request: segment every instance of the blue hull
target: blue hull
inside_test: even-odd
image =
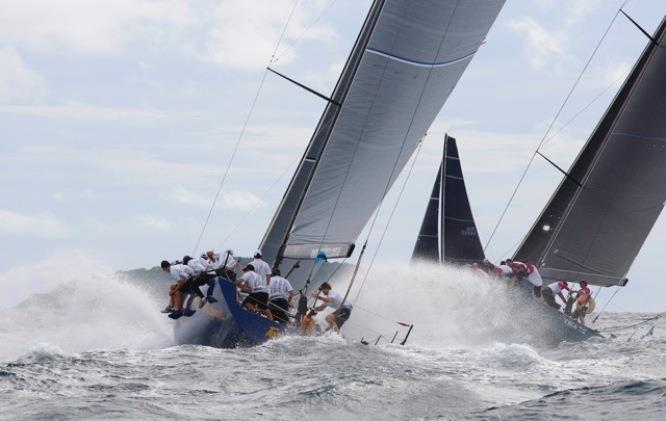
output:
[[[236,298],[236,286],[226,278],[218,277],[215,280],[215,287],[213,295],[218,301],[212,304],[207,304],[202,308],[198,310],[195,299],[191,309],[198,311],[191,317],[182,317],[175,321],[174,330],[174,337],[177,344],[190,344],[229,348],[258,345],[283,332],[286,326],[247,311],[240,306]]]

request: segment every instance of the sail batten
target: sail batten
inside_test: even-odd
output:
[[[605,286],[627,284],[626,275],[661,211],[666,197],[666,122],[663,118],[666,113],[666,99],[662,89],[666,84],[666,53],[662,47],[649,43],[606,112],[568,172],[574,180],[580,180],[581,186],[565,177],[515,254],[517,260],[531,261],[541,266],[540,272],[544,278],[551,280],[560,279],[576,282],[586,280],[591,284]],[[654,35],[662,45],[666,37],[666,19],[664,19]]]

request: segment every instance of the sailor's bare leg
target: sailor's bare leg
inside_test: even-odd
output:
[[[170,286],[169,295],[169,306],[171,307],[175,307],[175,302],[174,297],[176,290],[177,292],[178,285],[176,284],[174,284]]]
[[[339,329],[336,323],[335,319],[335,315],[336,314],[332,313],[328,315],[327,315],[325,319],[328,323],[330,327],[331,328],[337,333],[339,333]]]

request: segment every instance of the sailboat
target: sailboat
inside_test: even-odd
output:
[[[490,28],[504,4],[504,0],[429,0],[374,0],[331,96],[317,95],[327,100],[324,111],[293,177],[261,242],[264,260],[285,271],[300,265],[290,278],[295,289],[306,288],[315,270],[318,256],[330,259],[349,257],[353,253],[358,236],[397,178],[485,39]],[[214,294],[219,303],[206,305],[192,316],[176,320],[175,329],[176,342],[227,347],[258,344],[285,330],[284,325],[258,316],[241,309],[236,300],[235,285],[219,277]]]
[[[444,141],[442,161],[434,183],[431,195],[412,255],[412,260],[454,264],[464,264],[481,263],[486,259],[473,216],[466,189],[461,163],[455,138],[446,135]]]
[[[663,47],[666,36],[666,16],[651,37],[639,27],[650,40],[610,105],[568,171],[564,172],[563,179],[515,253],[514,260],[533,263],[538,267],[545,284],[561,280],[576,283],[586,280],[590,285],[624,287],[628,284],[627,273],[663,208],[666,200],[666,121],[663,117],[666,112],[666,98],[663,94],[663,88],[666,84],[666,53]],[[599,333],[547,306],[543,306],[552,333],[558,340],[582,340]]]
[[[577,284],[584,280],[591,285],[624,287],[628,282],[627,273],[666,203],[666,107],[666,98],[660,88],[666,85],[666,53],[663,48],[666,37],[666,16],[653,35],[617,94],[574,162],[556,190],[514,255],[514,260],[533,263],[538,267],[545,284],[561,280]],[[437,261],[437,208],[446,209],[448,201],[457,201],[456,205],[468,211],[469,207],[461,175],[462,194],[450,195],[445,191],[450,187],[441,179],[450,161],[446,154],[440,171],[413,255]],[[541,331],[556,341],[579,341],[601,334],[551,307],[543,305],[539,322]],[[461,254],[464,248],[461,241],[448,243],[446,238],[449,234],[444,210],[441,225],[441,261],[456,261],[446,255],[460,253],[464,258],[477,259],[483,255]],[[460,245],[459,251],[451,251],[451,243]],[[474,224],[470,211],[465,221]],[[445,204],[435,203],[441,197]]]

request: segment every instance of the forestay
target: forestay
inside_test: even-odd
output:
[[[666,52],[663,46],[666,29],[666,19],[659,25],[654,37],[660,45],[650,42],[585,146],[569,170],[569,178],[564,179],[517,252],[516,259],[540,264],[541,276],[551,280],[560,279],[577,282],[584,279],[593,284],[605,286],[626,284],[626,274],[664,206],[666,198],[666,101]]]
[[[505,0],[387,0],[374,2],[363,27],[331,98],[334,102],[328,104],[299,166],[262,242],[265,259],[279,264],[283,258],[312,259],[322,250],[331,258],[351,255],[357,237],[417,146],[480,46]]]

